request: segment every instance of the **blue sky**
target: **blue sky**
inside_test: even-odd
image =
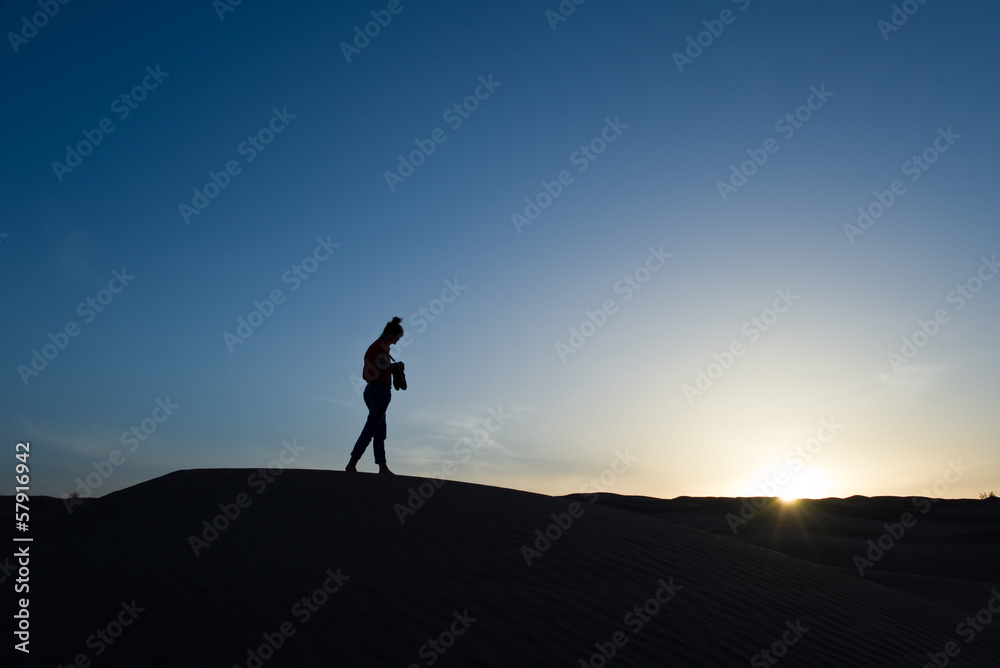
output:
[[[215,2],[64,4],[49,18],[35,1],[2,3],[3,155],[0,259],[6,282],[0,441],[31,441],[33,492],[61,496],[78,488],[98,496],[181,468],[265,466],[294,442],[297,468],[342,469],[367,413],[355,382],[364,351],[392,316],[402,316],[407,333],[395,356],[406,362],[410,389],[395,393],[389,410],[388,460],[398,474],[431,475],[452,461],[455,479],[556,494],[592,487],[625,494],[834,496],[894,494],[968,497],[999,486],[997,423],[1000,280],[992,281],[1000,245],[996,204],[998,9],[993,3],[912,3],[894,14],[893,3],[585,2],[558,22],[558,2],[220,4]],[[233,344],[240,317],[258,323],[248,338]]]

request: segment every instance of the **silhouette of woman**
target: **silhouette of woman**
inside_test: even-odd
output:
[[[386,464],[385,446],[386,432],[386,411],[391,399],[392,383],[393,379],[392,372],[395,367],[402,369],[402,362],[393,362],[389,352],[390,345],[394,344],[400,340],[404,333],[401,323],[401,318],[395,317],[385,327],[381,336],[369,346],[364,356],[364,367],[362,376],[367,382],[363,396],[369,412],[365,425],[352,451],[350,461],[345,470],[349,472],[357,472],[356,465],[373,439],[375,460],[379,467],[379,473],[392,475]]]

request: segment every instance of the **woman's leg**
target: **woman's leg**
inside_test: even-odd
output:
[[[351,457],[355,460],[359,459],[367,448],[374,434],[374,428],[375,424],[373,418],[372,402],[370,388],[373,386],[369,383],[364,390],[363,397],[366,405],[369,409],[369,414],[361,433],[351,453]]]
[[[386,434],[386,426],[385,415],[388,404],[391,399],[391,388],[387,385],[383,386],[369,383],[364,392],[364,399],[369,411],[368,418],[351,454],[352,458],[359,459],[363,454],[371,441],[375,438],[375,448],[376,462],[385,462],[384,445]]]
[[[387,408],[391,400],[391,388],[388,384],[380,387],[376,401],[381,409],[381,418],[378,423],[374,426],[374,434],[373,432],[375,462],[378,464],[386,464],[385,443],[387,431],[386,414]]]
[[[374,452],[376,464],[386,464],[385,444],[387,429],[385,412],[383,409],[381,421],[375,426],[374,441]],[[389,402],[388,400],[385,403],[386,407]],[[391,400],[391,393],[389,396]]]

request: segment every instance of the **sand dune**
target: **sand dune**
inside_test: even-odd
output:
[[[155,666],[563,666],[924,666],[936,656],[940,666],[1000,666],[1000,614],[969,637],[962,621],[990,603],[1000,613],[996,563],[997,507],[975,502],[942,502],[872,568],[870,573],[937,584],[939,596],[917,597],[851,572],[850,551],[899,515],[908,499],[856,499],[816,502],[796,520],[772,507],[732,535],[725,516],[741,502],[730,499],[644,499],[606,495],[555,497],[451,481],[438,488],[421,478],[289,469],[268,481],[247,470],[183,470],[83,504],[67,515],[60,500],[35,499],[37,527],[32,566],[32,665]],[[818,563],[761,547],[770,542]],[[775,527],[804,521],[807,527],[776,534]],[[948,582],[960,583],[961,594],[948,599]]]
[[[853,497],[849,499],[802,500],[791,506],[768,499],[768,505],[749,516],[744,499],[682,497],[670,500],[603,495],[598,504],[619,508],[735,538],[862,577],[866,579],[957,608],[975,611],[982,606],[983,591],[988,591],[1000,577],[1000,501],[921,499],[890,497]],[[854,561],[857,556],[868,561],[869,539],[877,544],[880,539],[891,548],[870,565]],[[904,512],[913,515],[913,524],[900,534],[898,525]],[[899,538],[887,533],[886,523],[893,527]]]

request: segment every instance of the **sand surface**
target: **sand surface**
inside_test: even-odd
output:
[[[1000,507],[977,501],[940,501],[932,505],[861,577],[852,559],[915,506],[910,499],[860,497],[766,506],[733,533],[728,515],[739,515],[741,500],[684,498],[665,500],[610,495],[553,497],[454,481],[437,488],[422,478],[287,469],[265,486],[252,470],[182,470],[66,510],[61,499],[33,499],[31,662],[6,649],[18,665],[65,666],[367,666],[925,666],[936,656],[940,666],[1000,667]],[[400,522],[400,511],[421,487],[426,499]],[[962,621],[980,613],[979,632]],[[226,528],[206,532],[204,520]]]

